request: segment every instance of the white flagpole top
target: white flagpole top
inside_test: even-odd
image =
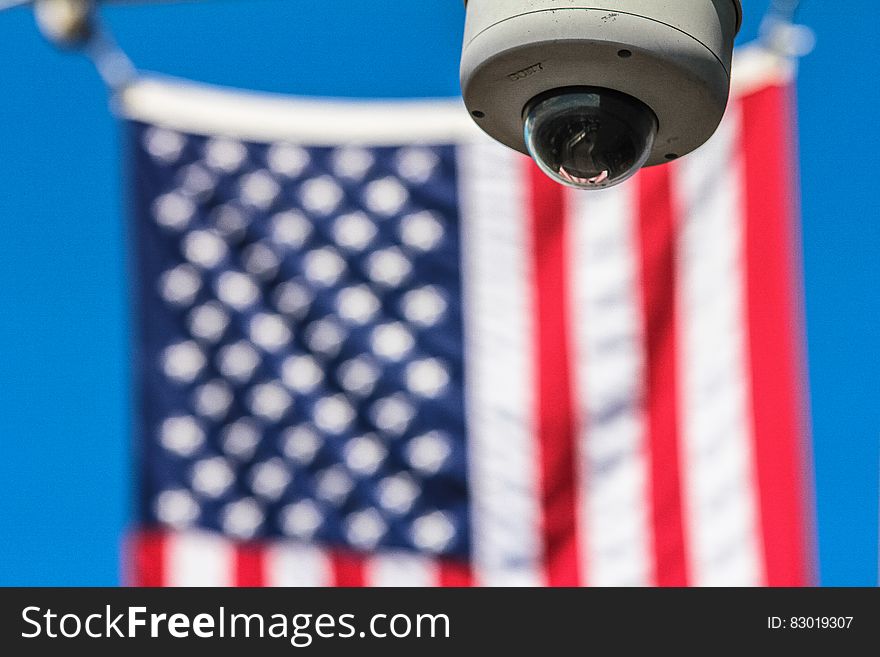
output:
[[[84,47],[94,36],[97,28],[95,13],[95,3],[90,0],[35,0],[33,4],[37,23],[44,36],[53,43],[61,47],[72,48]]]

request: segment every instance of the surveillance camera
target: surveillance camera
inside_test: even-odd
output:
[[[728,99],[733,43],[742,21],[741,0],[677,0],[671,3],[654,0],[468,0],[461,74],[464,103],[477,123],[489,136],[512,148],[531,155],[545,173],[562,184],[582,189],[603,189],[627,180],[642,167],[660,164],[687,154],[706,142],[720,124]]]

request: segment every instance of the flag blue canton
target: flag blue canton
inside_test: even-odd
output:
[[[366,551],[394,548],[447,556],[466,556],[469,550],[459,229],[454,146],[410,146],[402,148],[306,147],[281,143],[267,145],[187,135],[133,122],[137,190],[135,214],[139,264],[141,456],[141,515],[144,525],[209,529],[239,540],[290,538]]]

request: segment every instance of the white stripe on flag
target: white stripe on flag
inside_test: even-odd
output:
[[[485,137],[460,147],[458,175],[462,223],[463,270],[469,463],[474,574],[477,585],[539,585],[542,581],[542,548],[538,482],[538,454],[534,439],[532,341],[532,300],[529,233],[527,225],[523,159],[518,153],[502,148]]]
[[[180,587],[200,587],[233,586],[234,549],[231,542],[219,536],[206,532],[188,531],[169,533],[166,544],[167,586]]]
[[[254,142],[269,143],[287,141],[301,145],[321,145],[358,144],[366,146],[397,146],[407,143],[450,143],[473,137],[479,131],[459,98],[416,100],[352,100],[307,98],[238,90],[160,76],[141,76],[120,95],[120,108],[127,118],[191,134],[221,135]]]
[[[333,576],[330,560],[324,551],[318,547],[309,544],[285,541],[272,543],[266,550],[265,556],[267,585],[281,587],[322,587],[331,586],[333,582]]]
[[[378,554],[367,559],[366,564],[365,581],[367,586],[374,587],[431,587],[438,586],[439,578],[437,566],[431,559],[412,553],[395,552]]]
[[[753,469],[749,382],[746,369],[745,332],[743,222],[743,162],[738,146],[740,114],[734,101],[717,133],[704,147],[676,165],[674,179],[681,222],[677,279],[680,302],[680,403],[683,488],[683,509],[686,514],[693,585],[760,585],[763,579],[757,518],[757,484]]]
[[[635,241],[635,187],[628,183],[599,193],[572,193],[570,268],[572,283],[572,315],[577,403],[581,419],[579,441],[582,523],[586,544],[581,546],[582,571],[591,586],[649,585],[652,579],[652,564],[647,482],[648,472],[643,411],[643,386],[644,360]]]

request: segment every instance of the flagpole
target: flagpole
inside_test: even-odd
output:
[[[759,41],[763,47],[777,55],[792,60],[796,60],[810,53],[815,46],[816,38],[814,31],[810,28],[797,22],[797,16],[802,4],[802,0],[772,0],[763,18],[759,28]]]
[[[58,47],[67,50],[81,53],[90,59],[111,93],[114,97],[138,79],[139,75],[135,66],[100,20],[95,0],[0,0],[5,3],[13,2],[18,5],[31,4],[40,30],[46,39]]]

